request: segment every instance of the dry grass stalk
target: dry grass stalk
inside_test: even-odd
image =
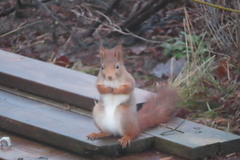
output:
[[[235,55],[236,51],[240,49],[240,31],[239,14],[232,12],[221,10],[218,9],[213,7],[204,5],[200,5],[202,10],[202,14],[204,19],[206,23],[207,29],[210,31],[212,38],[213,36],[212,43],[218,47],[219,51],[224,53],[227,55]],[[240,1],[238,0],[230,0],[232,1],[224,0],[220,1],[210,0],[206,0],[206,2],[217,4],[225,7],[232,8],[239,10],[240,10]]]
[[[210,73],[212,69],[212,65],[215,58],[214,56],[210,57],[206,59],[205,54],[198,54],[198,45],[200,45],[193,42],[193,37],[191,36],[195,35],[193,27],[187,11],[185,8],[184,30],[187,35],[191,35],[189,37],[185,39],[186,45],[187,50],[191,50],[191,53],[187,52],[187,62],[185,67],[181,74],[179,74],[176,78],[173,83],[173,85],[181,88],[181,93],[184,100],[186,102],[190,99],[198,92],[202,90],[203,90],[201,82],[202,82],[203,77],[209,76],[209,72]]]

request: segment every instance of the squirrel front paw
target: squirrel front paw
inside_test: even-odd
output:
[[[105,86],[106,85],[97,85],[97,88],[100,94],[108,94],[113,92],[113,88]]]

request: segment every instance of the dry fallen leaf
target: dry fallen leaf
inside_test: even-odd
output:
[[[170,59],[165,63],[161,63],[157,64],[155,68],[153,70],[153,74],[159,78],[162,78],[165,74],[165,76],[170,77],[171,75],[176,76],[180,73],[186,61],[187,60],[183,59],[176,60],[174,57]]]
[[[130,49],[134,54],[138,55],[142,53],[143,51],[147,49],[147,46],[143,45],[136,45],[130,48],[132,49]]]

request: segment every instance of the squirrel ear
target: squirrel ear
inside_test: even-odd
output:
[[[114,49],[114,55],[119,61],[122,60],[122,44],[118,44]]]
[[[101,43],[99,50],[99,52],[102,60],[105,56],[105,49]]]

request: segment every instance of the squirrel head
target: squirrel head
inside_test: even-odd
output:
[[[108,49],[104,48],[101,44],[100,49],[101,65],[100,69],[100,73],[106,80],[113,81],[119,78],[123,72],[124,68],[125,69],[123,60],[122,51],[122,45],[118,44],[120,45],[118,45],[112,49]]]

